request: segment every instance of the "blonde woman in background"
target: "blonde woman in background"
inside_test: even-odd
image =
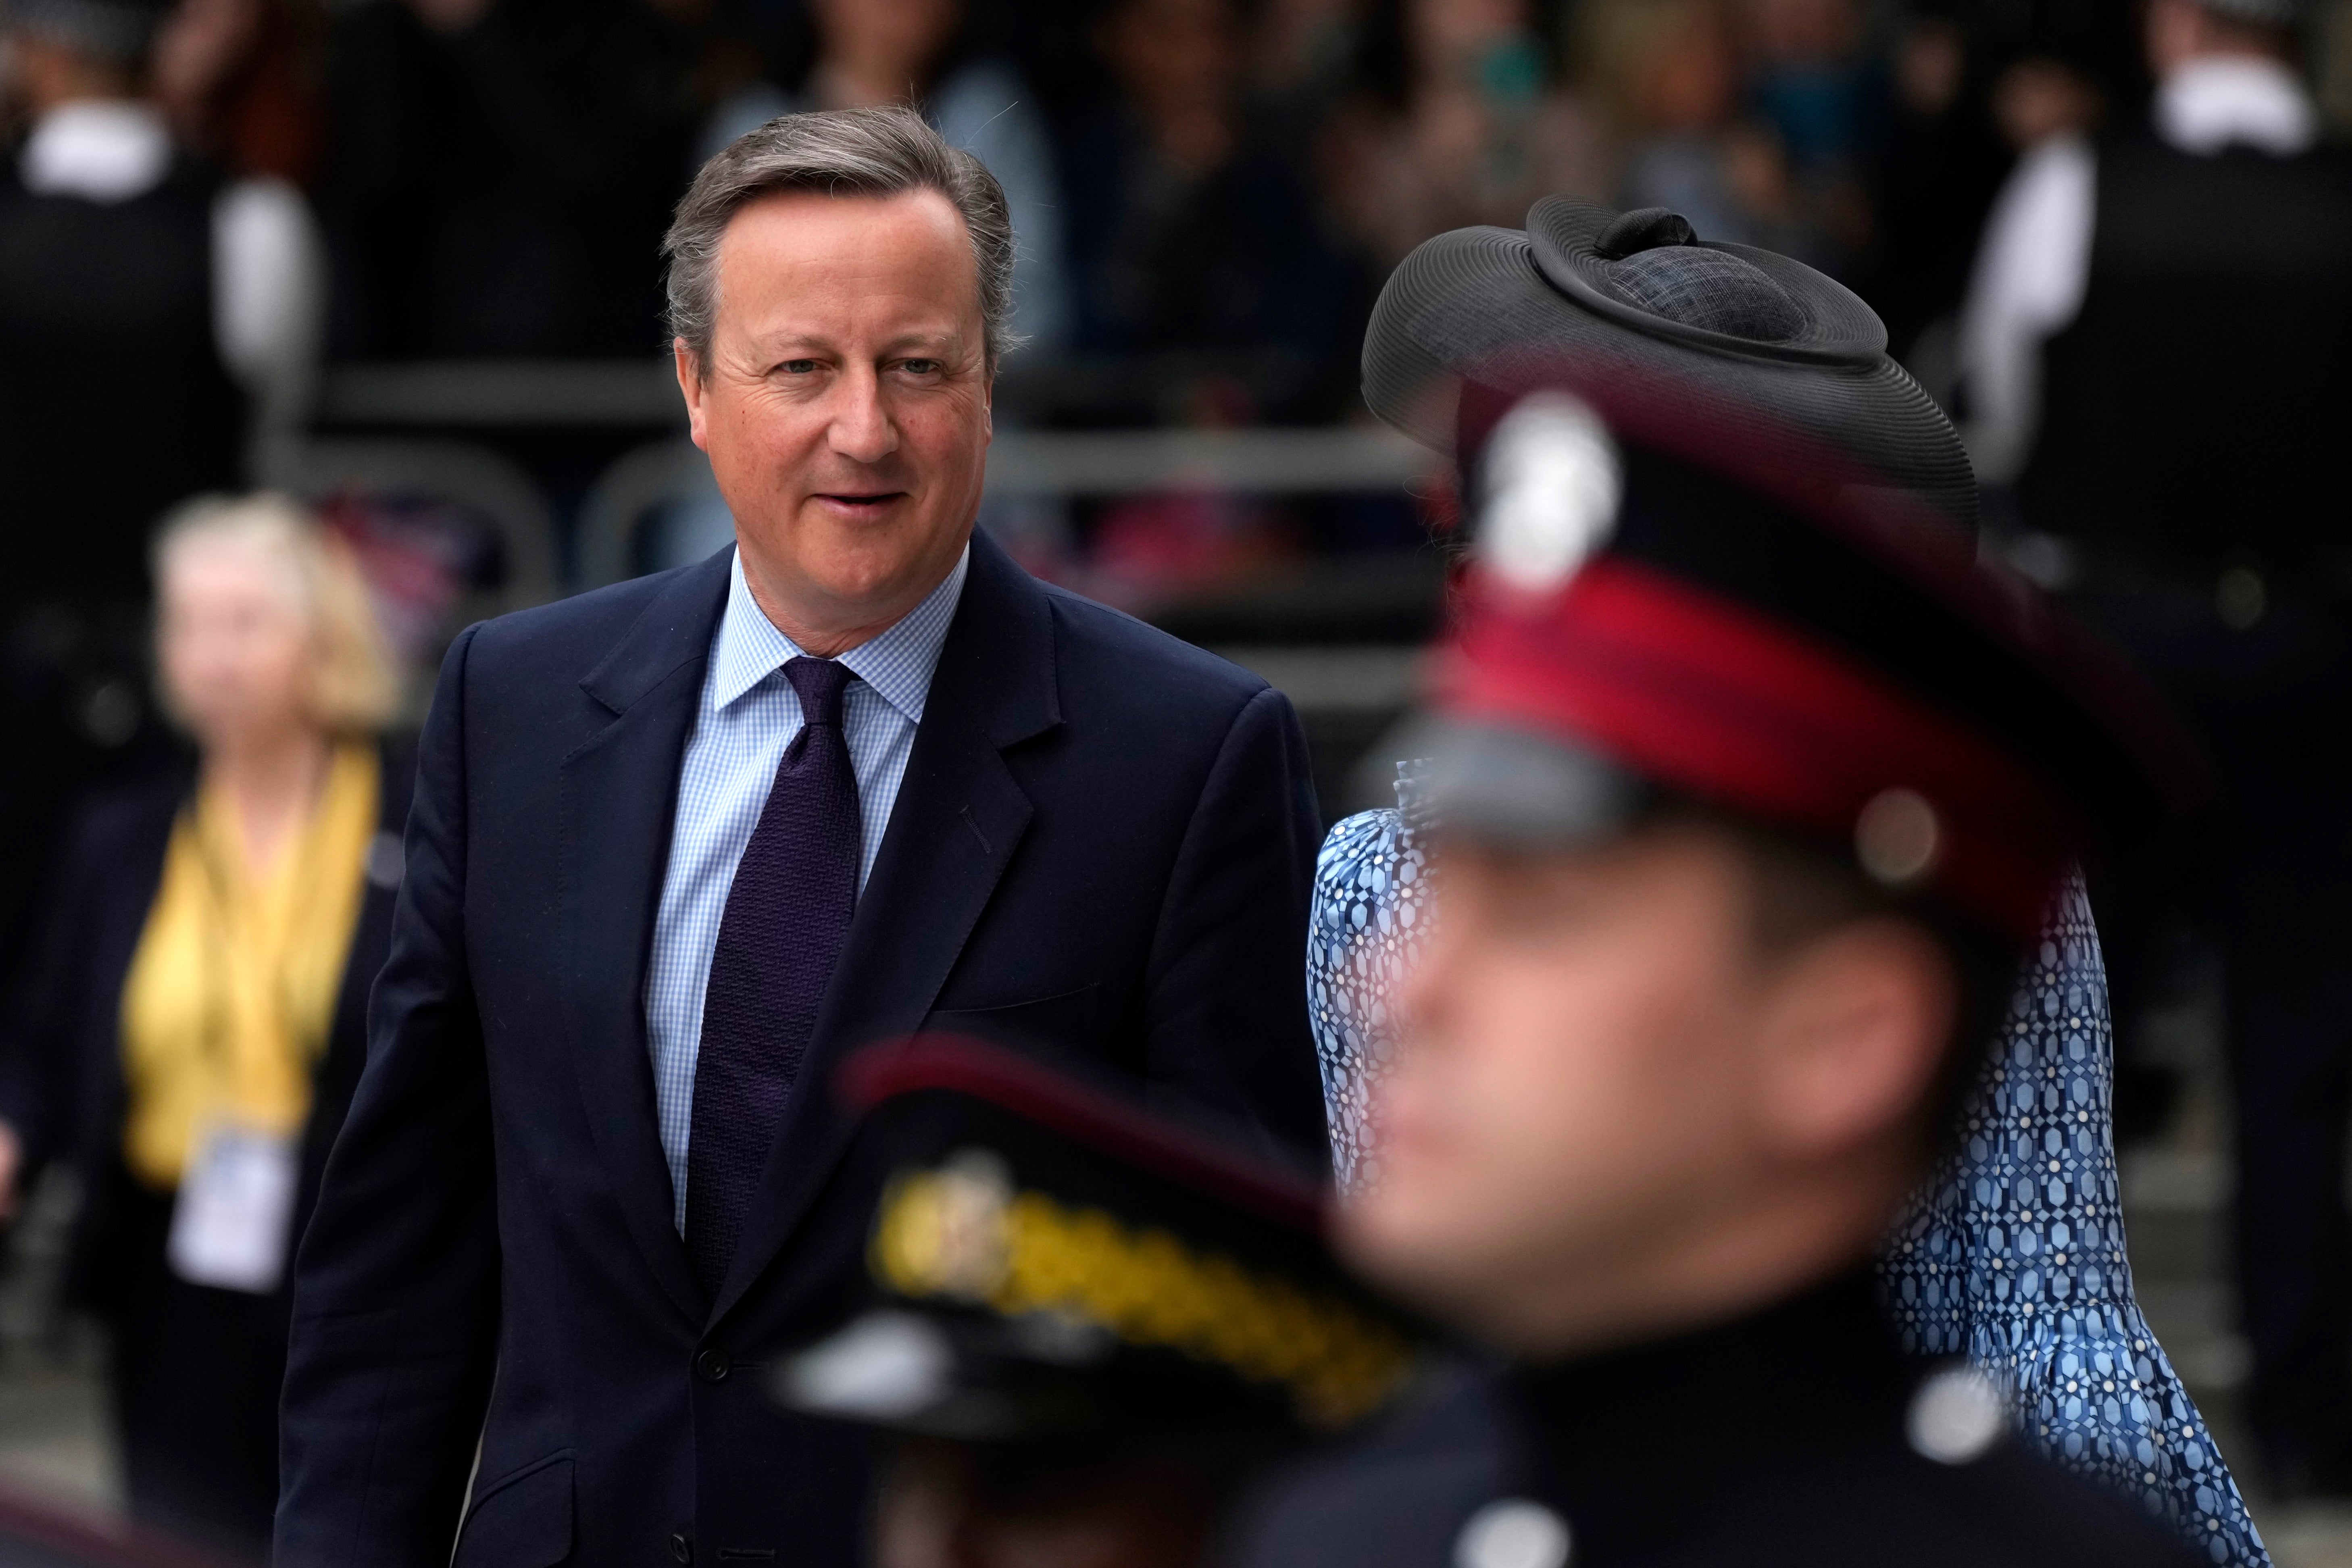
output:
[[[0,1064],[0,1177],[13,1208],[29,1174],[52,1159],[78,1168],[83,1197],[68,1277],[68,1298],[108,1331],[125,1493],[141,1520],[254,1556],[265,1552],[276,1495],[276,1405],[285,1362],[289,1260],[364,1056],[364,1003],[386,946],[411,772],[378,739],[396,710],[396,679],[361,576],[347,549],[289,500],[260,496],[191,502],[165,522],[154,548],[157,661],[163,704],[194,744],[193,766],[88,805],[63,848],[44,953]]]

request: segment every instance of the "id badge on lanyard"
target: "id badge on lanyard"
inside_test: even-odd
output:
[[[175,1275],[194,1284],[257,1294],[273,1292],[282,1278],[297,1181],[297,1152],[293,1138],[216,1121],[201,1128],[180,1186],[167,1247],[167,1259]]]

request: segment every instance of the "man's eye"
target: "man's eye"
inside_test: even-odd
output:
[[[817,363],[813,359],[794,359],[784,362],[778,367],[785,374],[798,375],[814,374],[817,368]]]
[[[902,368],[910,374],[935,374],[941,369],[941,362],[935,359],[916,358],[902,361]]]

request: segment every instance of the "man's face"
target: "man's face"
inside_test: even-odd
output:
[[[945,576],[968,537],[980,501],[990,429],[990,384],[973,253],[963,223],[945,196],[924,190],[880,198],[789,192],[752,202],[732,218],[719,250],[716,319],[708,366],[698,366],[681,343],[677,358],[696,443],[706,451],[735,520],[744,568],[761,606],[813,653],[839,653],[901,617]]]
[[[1342,1241],[1367,1271],[1455,1321],[1516,1349],[1548,1314],[1607,1317],[1613,1309],[1598,1299],[1580,1315],[1575,1300],[1643,1277],[1659,1246],[1712,1222],[1755,1169],[1758,1140],[1750,1108],[1760,991],[1770,983],[1755,948],[1748,878],[1736,845],[1701,829],[1662,828],[1603,848],[1515,858],[1449,844],[1438,855],[1433,938],[1403,991],[1400,1054],[1378,1092],[1381,1171],[1370,1192],[1343,1209]]]

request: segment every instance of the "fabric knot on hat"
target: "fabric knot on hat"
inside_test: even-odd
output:
[[[1790,292],[1757,265],[1726,250],[1701,245],[1689,220],[1671,209],[1653,206],[1626,213],[1611,221],[1592,243],[1592,255],[1604,263],[1605,285],[1623,300],[1671,322],[1753,342],[1783,343],[1798,339],[1809,324],[1807,313]]]
[[[1606,259],[1620,260],[1635,254],[1664,247],[1684,247],[1695,244],[1696,236],[1693,226],[1681,215],[1663,206],[1630,210],[1611,222],[1593,247],[1597,254]]]
[[[1885,326],[1860,298],[1821,273],[1771,251],[1700,239],[1685,218],[1664,207],[1620,214],[1572,198],[1555,196],[1540,200],[1529,210],[1526,237],[1536,269],[1569,307],[1589,310],[1643,337],[1677,342],[1710,353],[1755,355],[1787,362],[1874,370],[1885,361]]]
[[[1617,291],[1651,312],[1676,323],[1758,342],[1787,342],[1798,337],[1808,324],[1804,310],[1789,292],[1755,265],[1727,252],[1687,246],[1643,250],[1611,265],[1608,281]]]

